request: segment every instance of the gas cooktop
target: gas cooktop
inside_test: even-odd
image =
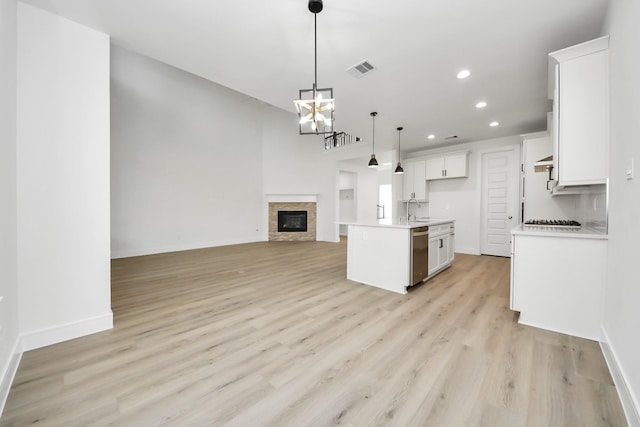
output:
[[[580,228],[581,224],[577,221],[573,220],[561,220],[539,219],[530,219],[524,222],[524,226],[543,227],[551,227],[574,228]]]

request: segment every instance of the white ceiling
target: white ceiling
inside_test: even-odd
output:
[[[360,136],[367,142],[371,139],[371,111],[376,111],[376,148],[395,147],[397,139],[396,127],[403,126],[402,151],[413,151],[450,144],[443,139],[456,134],[458,143],[538,131],[546,129],[546,114],[551,108],[547,96],[547,53],[600,36],[608,0],[324,0],[324,10],[317,15],[318,37],[318,86],[334,88],[337,129]],[[313,14],[307,10],[307,0],[23,0],[110,35],[114,44],[165,62],[291,112],[299,89],[311,88],[314,76],[313,35]],[[366,58],[378,69],[362,78],[353,78],[345,71]],[[466,67],[473,73],[465,80],[456,80],[456,72]],[[474,106],[481,99],[489,104],[480,111]],[[487,126],[493,119],[501,123],[497,128]],[[437,136],[431,142],[425,138],[430,132]]]

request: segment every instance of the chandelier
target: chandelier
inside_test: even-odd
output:
[[[333,94],[333,88],[317,88],[317,27],[316,27],[317,15],[323,8],[322,0],[309,0],[308,5],[309,11],[314,14],[314,82],[311,89],[303,89],[299,90],[299,99],[294,101],[298,113],[300,132],[301,135],[314,134],[332,134],[334,131],[333,125],[335,113]]]

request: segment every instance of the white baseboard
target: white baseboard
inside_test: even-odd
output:
[[[0,379],[0,416],[2,415],[10,390],[18,368],[22,355],[20,339],[19,337],[14,344],[11,358],[4,370]]]
[[[106,314],[73,322],[26,333],[21,336],[21,351],[27,351],[92,334],[113,328],[113,315],[110,310]]]
[[[232,239],[230,240],[223,240],[201,243],[195,243],[176,245],[171,245],[148,248],[133,249],[115,250],[111,252],[111,259],[127,258],[132,257],[150,255],[163,253],[178,252],[188,250],[202,249],[206,248],[251,243],[267,241],[269,239],[258,239]],[[339,243],[340,241],[339,236],[338,236],[327,239],[319,237],[315,241],[324,241],[334,243]]]
[[[131,249],[113,250],[111,253],[111,258],[116,259],[165,253],[207,248],[212,247],[225,246],[239,244],[252,243],[260,241],[264,241],[248,238],[244,239],[235,239],[221,240],[209,242],[190,243],[144,248]]]
[[[615,351],[609,344],[610,341],[605,329],[602,327],[602,336],[605,338],[600,343],[601,348],[621,401],[628,423],[630,427],[640,427],[640,406],[638,401],[629,387],[624,370],[618,361]]]
[[[457,253],[467,254],[472,255],[480,255],[480,253],[478,249],[473,247],[463,247],[465,246],[460,247],[456,246],[455,251]]]

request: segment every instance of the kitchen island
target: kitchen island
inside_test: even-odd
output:
[[[348,223],[347,260],[347,279],[399,293],[405,294],[410,286],[417,284],[413,278],[414,267],[425,271],[425,281],[451,265],[453,258],[454,221],[450,219],[435,220],[435,219],[418,221],[388,221],[353,223]],[[428,254],[426,245],[424,248],[424,255],[414,260],[414,236],[414,231],[423,230],[425,226],[429,228],[428,243],[425,235],[424,245],[428,244]]]

